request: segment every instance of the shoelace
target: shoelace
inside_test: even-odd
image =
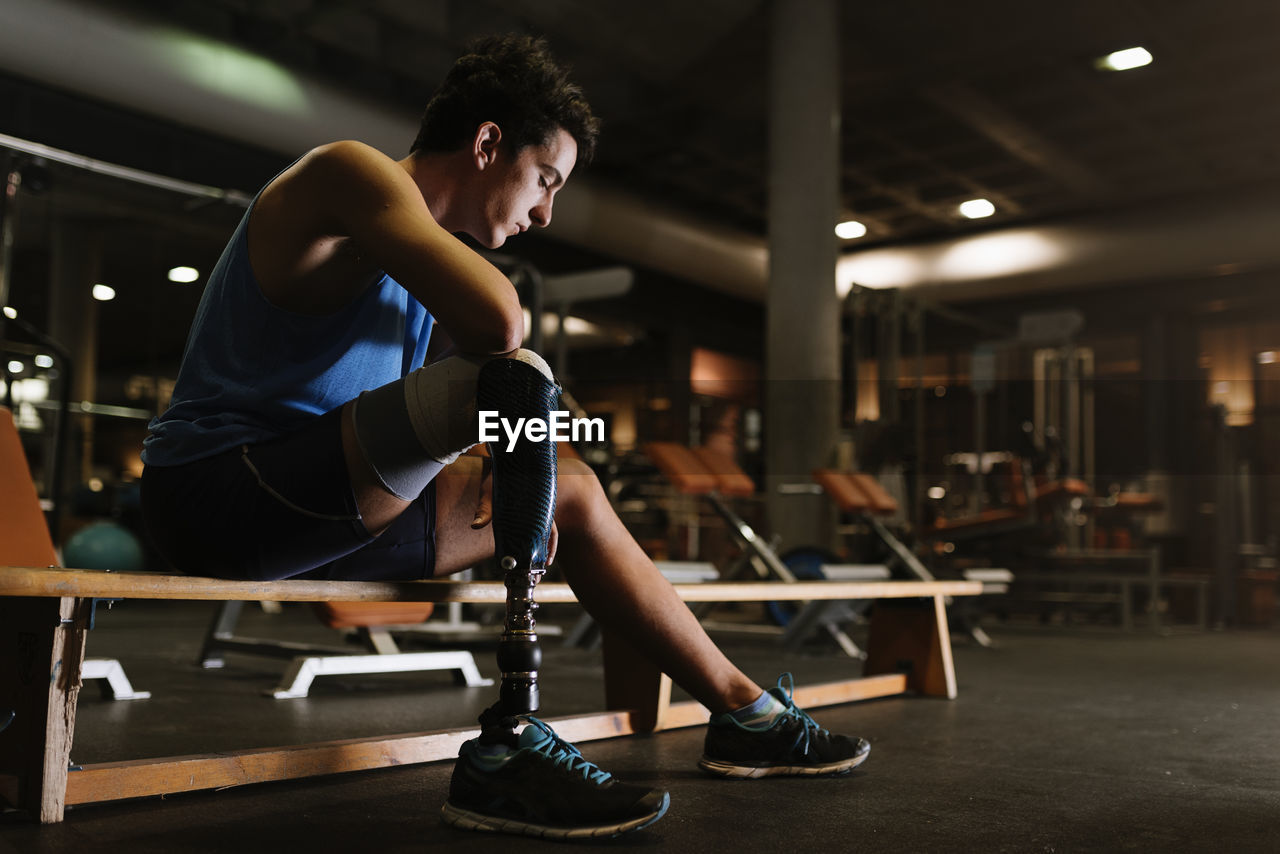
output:
[[[792,698],[794,691],[794,678],[790,672],[785,672],[779,678],[776,686],[779,692],[783,693],[786,710],[782,716],[797,720],[802,726],[803,753],[808,754],[811,740],[814,735],[829,735],[829,731],[819,725],[805,712],[796,706]],[[784,687],[783,683],[784,678],[788,684]]]
[[[581,771],[584,779],[600,785],[612,778],[611,773],[604,771],[593,763],[583,758],[579,750],[573,745],[559,737],[547,724],[532,716],[521,716],[527,723],[535,727],[544,734],[544,739],[530,748],[547,756],[558,766],[562,765],[570,772]]]

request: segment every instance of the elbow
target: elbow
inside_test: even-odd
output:
[[[519,348],[524,340],[524,318],[523,311],[517,299],[512,299],[500,306],[496,306],[488,315],[483,325],[474,331],[474,343],[471,350],[492,355],[512,352]]]
[[[494,330],[501,348],[498,352],[506,353],[518,349],[523,342],[525,335],[525,327],[524,312],[513,290],[510,299],[505,300],[494,326]]]
[[[525,335],[523,311],[517,306],[514,313],[509,312],[504,315],[503,322],[495,332],[500,336],[501,346],[497,352],[506,353],[516,350],[522,345]]]

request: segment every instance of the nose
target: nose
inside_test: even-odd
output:
[[[552,201],[549,199],[534,207],[529,211],[529,215],[532,222],[539,227],[545,227],[549,225],[552,217]]]

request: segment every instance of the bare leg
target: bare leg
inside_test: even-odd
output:
[[[341,423],[342,444],[348,473],[355,496],[357,505],[367,530],[375,536],[381,533],[408,507],[411,502],[400,499],[383,488],[359,447],[355,432],[353,403],[346,403],[343,408]]]
[[[556,560],[584,607],[604,626],[619,633],[639,649],[645,650],[659,667],[713,713],[729,711],[751,703],[760,695],[762,689],[735,667],[713,643],[694,616],[618,519],[592,471],[579,461],[560,460],[556,517],[560,545]],[[492,528],[474,529],[470,527],[481,489],[481,460],[464,456],[437,476],[437,576],[459,571],[494,553]]]

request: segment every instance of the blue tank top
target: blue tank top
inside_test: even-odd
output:
[[[205,458],[242,444],[262,441],[298,429],[311,419],[336,408],[366,391],[396,380],[423,364],[434,319],[402,286],[385,274],[337,313],[323,316],[302,315],[273,306],[263,293],[249,263],[247,237],[249,207],[208,279],[190,332],[169,409],[150,422],[142,456],[146,465],[173,466]]]

